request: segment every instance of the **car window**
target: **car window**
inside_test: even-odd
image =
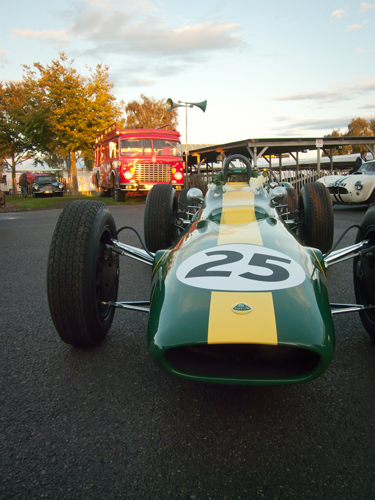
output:
[[[362,165],[359,170],[361,172],[368,174],[375,174],[375,162],[367,162],[363,164]]]
[[[40,184],[48,184],[50,183],[57,182],[57,181],[56,177],[50,176],[40,176],[36,177],[34,182]]]

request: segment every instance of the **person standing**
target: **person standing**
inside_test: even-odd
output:
[[[359,157],[357,157],[354,168],[349,172],[352,173],[353,173],[359,170],[359,169],[362,165],[362,163],[366,161],[366,157],[367,151],[363,150],[361,152]]]
[[[25,172],[23,173],[22,173],[19,179],[19,186],[21,187],[22,195],[23,197],[27,197],[27,191],[28,185],[29,183],[27,178],[27,174]]]

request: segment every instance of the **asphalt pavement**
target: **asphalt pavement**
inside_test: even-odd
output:
[[[330,368],[319,378],[309,383],[289,386],[223,386],[190,382],[167,375],[153,364],[146,347],[147,314],[118,310],[106,340],[97,348],[79,349],[64,344],[57,335],[49,314],[46,292],[46,264],[49,246],[59,210],[0,214],[0,500],[29,499],[149,499],[224,500],[247,499],[375,499],[375,348],[356,314],[336,316],[336,353]],[[139,262],[122,259],[119,300],[149,300],[150,268]],[[328,270],[328,285],[331,302],[354,302],[351,261]],[[129,224],[142,232],[144,205],[110,206],[118,228]],[[335,207],[335,239],[348,225],[360,222],[365,208]],[[135,234],[122,232],[120,240],[137,245]],[[352,230],[342,244],[354,242],[355,234]]]

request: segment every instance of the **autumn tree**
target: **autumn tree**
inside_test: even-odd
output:
[[[14,192],[16,192],[16,166],[28,159],[35,158],[43,148],[42,143],[48,135],[47,126],[48,120],[47,116],[42,108],[36,110],[30,105],[28,92],[23,82],[10,82],[6,83],[0,83],[0,157],[2,157],[4,163],[11,167],[12,173],[12,181]]]
[[[51,155],[70,156],[71,160],[72,188],[74,193],[78,190],[76,167],[76,153],[79,152],[87,157],[92,156],[95,136],[119,117],[119,109],[112,91],[113,85],[109,80],[109,66],[98,64],[94,70],[87,68],[90,76],[86,77],[79,74],[73,65],[74,61],[68,59],[64,53],[60,53],[58,58],[46,66],[35,62],[32,67],[24,66],[25,71],[24,82],[30,96],[33,96],[33,104],[36,109],[48,107],[49,111],[49,117],[50,131],[46,147]]]
[[[328,138],[333,137],[357,137],[366,136],[366,137],[375,135],[375,120],[373,119],[369,121],[368,120],[358,117],[352,119],[348,125],[348,129],[346,133],[341,134],[339,129],[333,130],[332,133],[324,136]],[[336,154],[341,155],[355,153],[359,153],[363,150],[367,150],[364,144],[361,145],[352,145],[345,146]]]
[[[350,137],[373,136],[374,134],[373,130],[372,130],[369,122],[365,119],[358,117],[352,119],[348,126],[348,131],[347,135]],[[368,149],[363,145],[354,145],[351,149],[351,153],[359,153],[363,150]]]
[[[351,150],[351,146],[347,145],[346,145],[339,149],[335,150],[335,154],[338,155],[345,155],[350,154]],[[331,134],[324,135],[324,138],[328,138],[343,137],[343,135],[340,131],[340,129],[334,129]],[[323,152],[323,156],[326,156],[326,154],[327,153]]]
[[[177,128],[178,122],[178,114],[176,108],[169,113],[167,112],[165,107],[166,99],[162,99],[158,100],[153,97],[148,97],[141,93],[139,100],[134,100],[128,103],[125,108],[126,118],[126,122],[125,124],[126,128],[158,128],[166,125],[171,124],[173,128]]]

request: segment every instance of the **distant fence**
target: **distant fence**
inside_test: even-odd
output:
[[[281,169],[281,181],[288,182],[292,184],[295,189],[299,192],[305,184],[314,182],[320,177],[331,174],[330,170],[325,169],[321,169],[319,177],[316,169],[310,168],[292,168],[288,166],[288,169]],[[198,187],[204,194],[207,190],[207,185],[212,182],[213,177],[220,171],[217,168],[214,172],[201,168],[200,173],[192,173],[188,175],[187,187]],[[78,186],[79,193],[89,193],[95,191],[95,186],[92,182],[91,177],[91,172],[87,171],[83,172],[79,172],[77,176]],[[7,175],[3,174],[0,178],[0,190],[8,195],[13,196],[12,178],[8,171]],[[62,181],[65,187],[63,191],[70,192],[70,184],[65,172]],[[16,196],[21,196],[21,188],[18,186],[19,172],[16,177],[17,185]],[[348,169],[335,169],[334,174],[344,174],[348,172]],[[280,176],[280,168],[273,168],[273,170],[279,178]],[[29,193],[31,196],[31,186],[29,186]]]
[[[279,167],[272,169],[281,182],[288,182],[299,192],[305,184],[316,182],[319,178],[327,175],[331,175],[331,170],[321,169],[319,176],[316,169],[308,168],[290,168],[288,165],[288,169],[281,169],[281,177]],[[189,175],[187,187],[197,187],[205,193],[207,189],[207,184],[211,183],[213,178],[219,171],[214,172],[201,169],[201,173],[193,173]],[[348,173],[348,169],[335,169],[334,174],[341,175]]]

